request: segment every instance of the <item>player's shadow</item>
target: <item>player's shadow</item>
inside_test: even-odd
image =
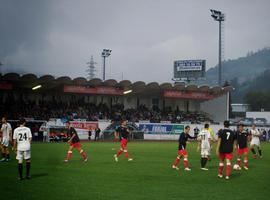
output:
[[[239,172],[234,172],[231,174],[231,178],[236,178],[241,176],[242,174]]]
[[[31,177],[33,179],[40,178],[46,176],[48,176],[48,173],[40,173],[36,174],[32,174]]]
[[[217,169],[217,167],[215,166],[206,166],[206,168],[213,170]]]

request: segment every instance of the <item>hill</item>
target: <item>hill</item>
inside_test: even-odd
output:
[[[231,60],[231,59],[227,60],[222,63],[222,70],[223,82],[227,81],[236,89],[232,93],[232,103],[240,103],[245,102],[245,96],[249,91],[258,90],[270,90],[270,84],[268,84],[268,80],[270,80],[270,48],[265,48],[255,52],[249,52],[246,56]],[[218,66],[215,66],[207,71],[206,74],[205,80],[196,82],[199,84],[217,85],[218,79],[217,81],[218,73]]]
[[[241,83],[240,84],[253,79],[255,78],[264,71],[268,69],[270,69],[270,48],[265,48],[263,49],[258,51],[254,53],[255,52],[249,52],[245,57],[241,57],[237,59],[231,60],[227,60],[222,63],[222,70],[223,80],[227,80],[230,82],[232,79],[237,78],[238,83]],[[214,66],[216,67],[209,69],[206,73],[206,82],[209,84],[213,85],[217,83],[218,71],[218,66]]]

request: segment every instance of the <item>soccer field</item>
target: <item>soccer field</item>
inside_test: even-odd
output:
[[[63,160],[65,158],[68,145],[63,143],[41,144],[32,144],[32,166],[31,170],[32,180],[17,181],[17,163],[14,159],[14,154],[12,154],[12,161],[8,163],[0,163],[0,177],[1,199],[14,200],[23,199],[27,200],[34,199],[42,200],[63,199],[81,200],[82,199],[100,199],[109,200],[116,199],[120,200],[125,199],[201,199],[234,199],[269,199],[270,195],[269,185],[270,181],[270,144],[265,142],[262,146],[264,157],[260,159],[249,158],[249,171],[232,171],[231,180],[219,179],[217,176],[218,159],[212,150],[212,161],[207,164],[209,171],[200,171],[200,156],[196,149],[198,143],[192,143],[188,144],[189,159],[189,166],[193,170],[189,172],[183,171],[183,161],[179,162],[180,170],[178,171],[171,169],[171,165],[176,156],[177,150],[177,142],[130,142],[128,145],[130,156],[134,158],[134,162],[127,162],[122,154],[118,163],[114,162],[113,155],[119,147],[119,143],[107,142],[93,142],[81,144],[90,157],[88,163],[83,163],[79,153],[74,150],[70,163],[64,163]]]

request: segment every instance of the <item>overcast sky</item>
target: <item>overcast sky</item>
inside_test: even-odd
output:
[[[270,0],[264,0],[149,0],[34,0],[0,0],[0,61],[4,64],[1,68],[3,72],[34,73],[38,75],[51,74],[57,77],[64,75],[73,77],[86,76],[86,65],[92,54],[97,64],[97,76],[101,78],[102,68],[101,52],[103,48],[112,49],[112,54],[107,60],[106,79],[113,78],[118,80],[127,79],[134,81],[142,80],[148,82],[154,81],[163,82],[171,81],[173,74],[173,61],[183,59],[206,59],[207,68],[217,65],[218,51],[218,23],[213,20],[210,15],[210,8],[222,10],[226,14],[225,29],[225,59],[231,59],[246,55],[247,52],[270,46]]]

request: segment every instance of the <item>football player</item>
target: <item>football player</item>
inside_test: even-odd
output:
[[[205,128],[201,130],[197,137],[199,142],[198,145],[198,150],[201,150],[201,169],[203,170],[207,170],[209,169],[205,167],[207,163],[208,159],[210,155],[210,151],[211,147],[210,144],[212,139],[211,135],[209,131],[209,124],[205,124],[204,127]]]
[[[69,147],[67,155],[67,158],[63,161],[68,162],[69,162],[71,157],[73,148],[76,148],[80,154],[83,158],[84,162],[87,162],[88,158],[86,154],[82,148],[81,147],[80,139],[79,138],[76,130],[71,125],[69,121],[66,123],[66,127],[68,130],[68,136],[70,137],[69,141],[68,139]]]
[[[229,179],[231,171],[231,161],[233,157],[233,147],[235,139],[235,135],[233,131],[229,128],[229,121],[225,120],[227,121],[224,121],[224,128],[219,131],[218,136],[218,140],[216,149],[216,153],[219,157],[219,170],[218,177],[221,178],[223,177],[223,173],[224,161],[226,158],[226,179]]]
[[[14,139],[13,147],[14,151],[17,151],[17,155],[16,158],[18,161],[18,169],[19,175],[18,179],[21,180],[23,179],[22,175],[23,171],[23,160],[26,160],[26,179],[30,179],[30,174],[31,154],[31,150],[32,134],[30,128],[26,127],[25,126],[25,119],[20,119],[19,123],[19,127],[18,127],[14,130],[13,141]]]
[[[181,133],[179,137],[178,154],[178,155],[175,160],[172,166],[173,169],[179,170],[178,165],[180,161],[181,158],[184,158],[184,169],[185,171],[189,171],[191,170],[188,166],[188,153],[186,149],[186,144],[189,138],[190,139],[195,139],[196,137],[197,136],[193,137],[189,135],[190,130],[190,126],[186,126],[184,129],[184,132]]]
[[[251,138],[250,148],[253,154],[253,156],[256,160],[257,156],[257,154],[256,154],[254,146],[255,147],[256,145],[260,158],[262,158],[262,151],[260,147],[260,138],[261,134],[257,128],[256,130],[256,126],[257,125],[253,124],[250,132],[252,139]]]
[[[1,162],[5,161],[9,161],[10,159],[9,145],[12,144],[12,130],[11,125],[7,122],[7,118],[6,117],[2,117],[2,124],[1,128],[2,136],[2,143],[1,141],[2,147],[2,154],[3,158],[0,160]]]
[[[238,131],[236,133],[236,142],[237,156],[237,163],[239,166],[240,171],[241,169],[241,157],[244,156],[244,169],[247,170],[248,170],[248,165],[247,167],[248,161],[248,146],[247,146],[249,134],[248,133],[244,131],[244,126],[243,124],[239,124]]]
[[[126,120],[122,120],[121,123],[121,125],[116,129],[114,134],[115,136],[115,138],[119,138],[121,145],[120,149],[117,152],[114,156],[115,161],[118,162],[118,157],[122,154],[120,153],[124,152],[124,155],[128,161],[132,161],[133,159],[129,157],[128,151],[127,148],[128,139],[130,131],[129,130],[127,126],[127,122]]]

